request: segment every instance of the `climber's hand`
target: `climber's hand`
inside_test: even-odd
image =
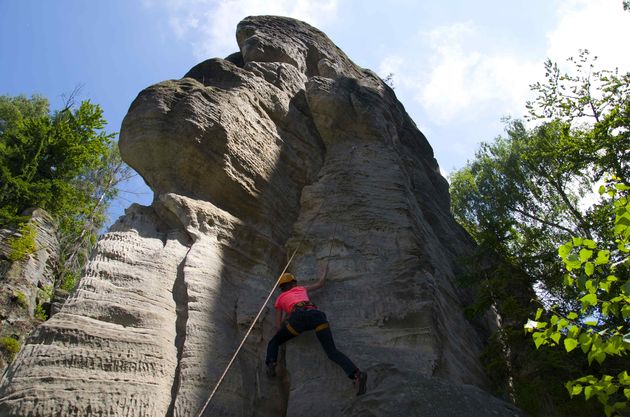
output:
[[[326,262],[325,266],[320,266],[320,280],[325,280],[329,270],[329,264],[330,263]]]
[[[328,264],[327,262],[325,267],[320,267],[320,276],[319,280],[315,283],[310,285],[305,285],[305,288],[309,291],[315,290],[320,288],[324,286],[325,282],[325,279],[328,272]]]

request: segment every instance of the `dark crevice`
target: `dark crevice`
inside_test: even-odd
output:
[[[188,304],[189,300],[184,273],[184,269],[187,257],[190,249],[177,268],[177,275],[173,287],[172,292],[176,307],[176,332],[175,345],[177,349],[177,363],[171,393],[171,402],[166,417],[173,417],[175,410],[175,404],[178,392],[181,385],[181,362],[186,338],[186,334],[188,315]]]

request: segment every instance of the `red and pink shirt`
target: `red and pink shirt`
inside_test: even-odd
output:
[[[276,300],[274,306],[276,308],[284,311],[289,314],[292,310],[293,306],[297,303],[305,301],[310,301],[308,295],[306,288],[302,286],[296,286],[287,291],[281,293]]]

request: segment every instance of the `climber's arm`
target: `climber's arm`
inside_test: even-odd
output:
[[[324,286],[326,277],[328,272],[328,263],[326,263],[326,265],[320,272],[320,277],[318,281],[316,283],[309,285],[303,286],[309,291],[310,291],[318,289]]]

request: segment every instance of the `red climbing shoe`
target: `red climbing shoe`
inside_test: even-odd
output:
[[[354,384],[357,389],[357,396],[362,395],[366,392],[367,373],[357,370],[354,377]]]

